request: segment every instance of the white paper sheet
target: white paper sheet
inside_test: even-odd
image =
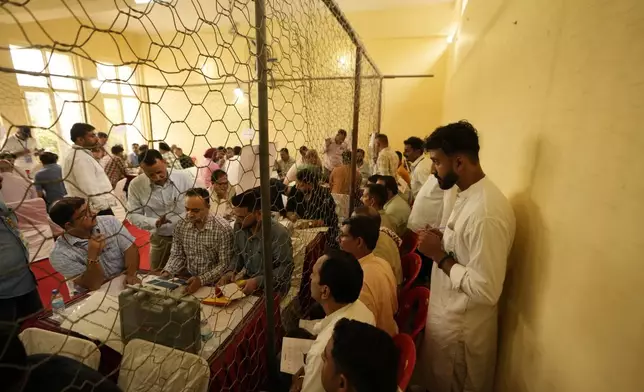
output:
[[[290,374],[296,374],[304,365],[304,359],[314,341],[305,339],[289,338],[287,337],[283,339],[281,357],[280,370],[285,373]]]
[[[232,300],[240,299],[245,297],[245,295],[240,288],[236,283],[230,283],[220,287],[223,296],[228,298]]]

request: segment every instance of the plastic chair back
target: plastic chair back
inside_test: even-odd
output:
[[[403,294],[410,289],[412,285],[417,278],[420,272],[422,265],[422,261],[419,254],[413,253],[409,253],[401,258],[401,263],[403,275],[403,281],[402,285],[401,294]]]
[[[430,291],[427,287],[422,286],[418,286],[402,294],[399,300],[399,309],[396,317],[396,321],[400,332],[408,333],[414,341],[420,332],[425,328],[428,310]]]
[[[101,354],[99,348],[91,341],[59,333],[38,328],[28,328],[19,333],[19,338],[23,344],[27,355],[42,354],[54,354],[64,356],[78,361],[93,369],[98,370],[100,362]]]
[[[401,391],[405,391],[411,379],[416,361],[416,348],[413,340],[408,334],[398,334],[393,339],[395,344],[399,351],[399,355],[400,355],[397,374],[398,386]]]

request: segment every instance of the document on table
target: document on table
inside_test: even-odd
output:
[[[304,365],[304,359],[314,341],[314,340],[291,338],[286,337],[283,340],[281,355],[280,371],[289,374],[296,374]]]

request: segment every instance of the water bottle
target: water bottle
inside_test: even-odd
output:
[[[204,343],[208,341],[214,334],[214,332],[212,328],[208,323],[206,319],[202,319],[200,322],[200,329],[201,339]]]
[[[51,303],[53,314],[52,318],[59,322],[63,322],[64,318],[65,305],[63,297],[57,289],[52,289]]]

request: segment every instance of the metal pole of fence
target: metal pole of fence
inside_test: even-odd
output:
[[[149,126],[148,131],[146,137],[146,145],[148,145],[148,147],[151,139],[152,141],[153,137],[153,126],[152,111],[151,107],[152,109],[150,94],[150,88],[146,86],[146,98],[148,102],[147,107],[148,105],[148,122]]]
[[[259,144],[261,199],[262,227],[262,241],[264,272],[264,285],[267,319],[266,335],[267,343],[266,348],[269,385],[273,388],[278,383],[279,377],[275,345],[276,334],[275,329],[275,316],[273,286],[272,252],[270,194],[269,138],[267,68],[265,6],[265,0],[255,0],[255,20],[257,49],[258,108]]]
[[[352,144],[351,167],[350,177],[351,181],[350,184],[349,207],[349,216],[352,214],[355,206],[356,184],[356,172],[357,158],[358,138],[359,116],[360,112],[361,74],[362,51],[359,45],[356,49],[355,74],[354,91],[353,123],[352,134]]]
[[[378,105],[378,111],[377,126],[376,133],[380,133],[381,131],[382,110],[382,105],[383,85],[383,79],[380,79],[379,84]]]

